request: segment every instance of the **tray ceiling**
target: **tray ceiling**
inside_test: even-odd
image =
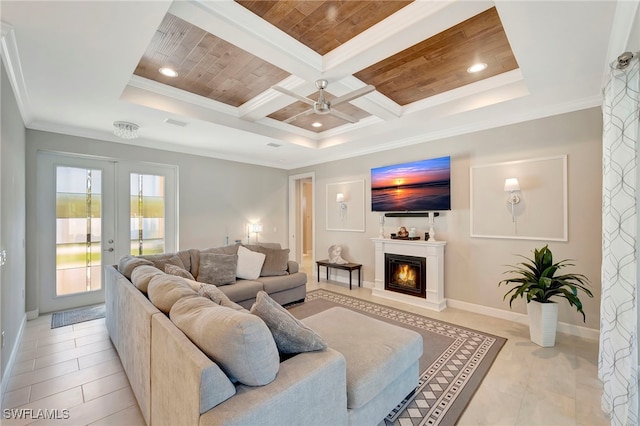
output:
[[[348,76],[360,86],[364,83],[374,85],[387,103],[402,107],[451,90],[516,69],[517,64],[495,6],[356,72]],[[276,62],[262,59],[223,39],[167,12],[136,68],[135,75],[164,84],[234,107],[241,107],[292,75],[279,67]],[[237,1],[244,7],[267,22],[321,55],[341,46],[413,2],[407,1],[356,1],[348,2],[326,1]],[[293,126],[318,134],[338,127],[351,125],[348,121],[332,115],[311,114],[297,118],[286,125]],[[287,105],[265,116],[282,122],[308,109],[309,105],[291,98]],[[335,108],[359,120],[376,114],[349,103]],[[475,63],[486,63],[488,68],[478,73],[470,73],[466,70]],[[168,67],[176,71],[178,76],[171,78],[160,73],[159,69]],[[302,96],[317,100],[320,93],[303,92]],[[329,100],[335,97],[328,88],[325,93]]]
[[[1,2],[3,62],[27,128],[228,159],[288,169],[374,152],[601,105],[601,87],[608,64],[626,48],[639,5],[624,1],[589,1],[543,2],[532,0],[494,2],[489,0],[415,1],[266,1],[196,0],[140,2],[103,1],[47,2],[6,0]],[[318,99],[317,80],[327,80],[326,98],[342,98],[355,91],[367,94],[331,108],[356,119],[354,124],[328,114],[295,116],[311,106],[296,98]],[[113,121],[127,121],[139,124],[139,139],[125,140],[113,136]],[[486,63],[488,68],[474,75],[466,69],[477,61]],[[175,68],[179,76],[170,79],[157,72],[163,66]]]

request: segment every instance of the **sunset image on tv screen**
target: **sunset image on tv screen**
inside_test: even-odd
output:
[[[372,211],[419,211],[450,210],[450,157],[443,157],[376,168],[371,169],[371,189]]]

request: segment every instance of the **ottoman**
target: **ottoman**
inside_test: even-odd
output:
[[[329,347],[341,353],[346,360],[347,403],[349,425],[376,425],[409,394],[417,387],[419,378],[419,359],[423,352],[422,336],[416,332],[340,307],[335,307],[301,320],[309,327],[319,334],[327,343]]]

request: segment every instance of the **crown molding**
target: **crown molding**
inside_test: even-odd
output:
[[[26,126],[33,121],[33,113],[27,90],[15,36],[14,28],[10,25],[4,22],[0,21],[1,36],[0,43],[0,54],[17,102],[18,108]]]

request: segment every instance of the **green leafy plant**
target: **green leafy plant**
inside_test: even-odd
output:
[[[512,302],[519,297],[526,297],[528,303],[533,300],[542,303],[553,303],[550,299],[555,296],[564,298],[582,314],[584,323],[586,319],[582,303],[578,295],[578,289],[590,297],[594,297],[592,293],[587,287],[589,281],[587,277],[581,274],[575,274],[555,275],[560,269],[570,266],[576,266],[567,259],[554,263],[551,250],[546,245],[540,249],[535,249],[533,259],[519,255],[528,261],[509,266],[514,269],[503,272],[507,274],[516,274],[517,276],[501,280],[498,285],[507,285],[516,284],[504,295],[503,301],[511,294],[509,302],[511,308]]]

